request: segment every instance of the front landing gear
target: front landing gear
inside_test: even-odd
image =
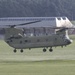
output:
[[[23,49],[21,49],[20,52],[23,53]]]
[[[15,53],[18,51],[15,49],[12,51]],[[22,48],[20,51],[22,54],[24,52]]]
[[[17,51],[16,49],[13,50],[15,54]]]
[[[51,52],[53,52],[53,49],[51,48],[48,50]]]

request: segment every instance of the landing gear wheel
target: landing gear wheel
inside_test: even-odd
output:
[[[21,49],[20,52],[23,53],[23,49]]]
[[[43,52],[46,52],[46,49],[43,49]]]
[[[16,51],[18,50],[14,49],[14,53],[18,52]]]
[[[53,49],[49,49],[50,52],[53,52]]]

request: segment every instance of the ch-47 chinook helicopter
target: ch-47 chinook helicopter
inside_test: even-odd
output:
[[[5,33],[4,38],[5,36],[4,40],[8,45],[14,48],[14,50],[12,51],[16,52],[18,48],[19,50],[20,48],[20,52],[23,52],[23,48],[24,49],[30,48],[28,49],[35,48],[43,48],[43,52],[46,52],[46,50],[49,46],[49,51],[51,52],[54,50],[51,48],[55,47],[60,46],[62,47],[68,45],[72,43],[72,41],[69,37],[68,34],[67,30],[68,32],[68,28],[60,27],[62,28],[51,27],[51,29],[60,29],[57,31],[55,32],[57,33],[48,35],[45,33],[45,27],[43,28],[44,30],[44,34],[42,35],[41,36],[39,32],[39,36],[37,35],[35,31],[37,30],[34,28],[33,29],[33,33],[31,34],[34,34],[30,36],[26,36],[25,33],[25,29],[23,28],[17,28],[18,26],[27,25],[32,23],[36,23],[41,21],[34,21],[36,22],[31,22],[17,25],[13,25],[9,26],[11,25],[6,25],[7,28],[4,28]]]

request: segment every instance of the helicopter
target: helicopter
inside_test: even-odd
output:
[[[6,28],[3,28],[5,32],[4,39],[5,42],[10,46],[14,48],[13,52],[14,51],[16,53],[18,48],[19,50],[20,48],[20,52],[23,53],[24,50],[22,49],[29,49],[29,50],[33,48],[43,48],[43,52],[46,52],[48,47],[49,47],[49,51],[52,52],[53,51],[53,47],[62,46],[60,47],[66,46],[72,43],[72,40],[69,38],[68,33],[68,28],[64,27],[50,27],[50,29],[58,29],[58,30],[54,32],[56,33],[50,34],[46,33],[46,27],[40,27],[44,30],[43,31],[42,35],[40,31],[37,35],[36,30],[36,28],[34,27],[28,28],[30,29],[28,30],[33,29],[33,32],[29,34],[30,33],[26,33],[26,29],[17,27],[19,26],[28,25],[34,23],[41,22],[39,21],[33,21],[35,22],[31,22],[15,25],[5,25]],[[39,27],[38,28],[39,30]]]

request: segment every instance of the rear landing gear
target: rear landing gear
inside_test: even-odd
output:
[[[49,50],[51,52],[53,52],[52,46]],[[44,52],[48,51],[44,48],[43,51]]]

